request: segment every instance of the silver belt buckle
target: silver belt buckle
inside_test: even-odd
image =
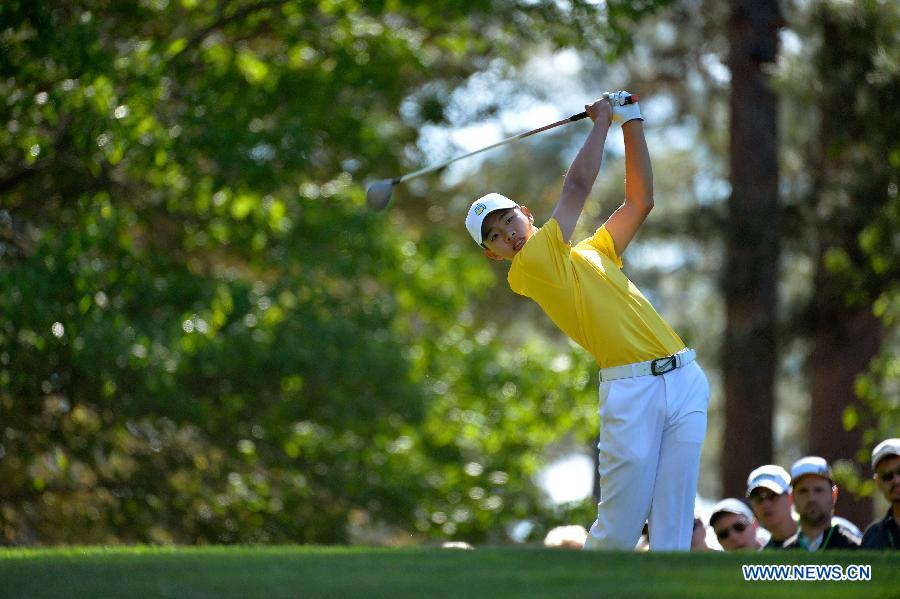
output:
[[[651,361],[651,374],[658,376],[665,374],[677,368],[677,357],[674,355],[657,359]]]

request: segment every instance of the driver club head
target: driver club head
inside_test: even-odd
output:
[[[367,189],[366,196],[367,205],[374,210],[383,210],[389,202],[394,184],[394,182],[389,180],[383,180],[372,183]]]

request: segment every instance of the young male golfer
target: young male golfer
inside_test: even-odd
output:
[[[511,260],[507,281],[514,292],[534,299],[560,329],[593,355],[600,368],[599,411],[601,424],[598,448],[601,495],[596,519],[585,543],[585,548],[633,549],[648,517],[651,550],[690,550],[701,446],[705,436],[709,384],[694,355],[622,271],[621,256],[653,206],[652,171],[638,103],[628,103],[628,92],[615,92],[585,107],[594,125],[566,175],[559,202],[544,227],[536,228],[530,210],[495,192],[474,201],[466,217],[466,228],[489,258]],[[570,239],[598,173],[608,129],[613,121],[621,122],[625,141],[626,179],[624,202],[592,236],[572,246]]]

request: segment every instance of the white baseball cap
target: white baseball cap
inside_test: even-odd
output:
[[[900,438],[890,438],[881,442],[873,449],[871,462],[873,470],[875,469],[879,461],[884,458],[893,455],[900,456]]]
[[[487,215],[496,210],[519,207],[517,204],[508,198],[498,193],[489,193],[472,203],[468,211],[465,221],[466,227],[470,235],[477,244],[481,247],[483,241],[481,228],[483,221]]]
[[[759,466],[750,473],[747,482],[747,490],[746,492],[748,497],[756,488],[763,487],[768,489],[777,494],[782,494],[788,492],[790,488],[790,476],[785,469],[777,465],[769,465]]]
[[[810,474],[818,475],[833,482],[834,478],[830,467],[825,459],[817,456],[807,456],[796,461],[792,466],[790,471],[792,484],[796,482],[800,477]]]
[[[709,522],[712,527],[719,514],[728,513],[743,516],[750,522],[754,522],[754,515],[750,508],[741,500],[734,498],[725,498],[716,503],[711,512]]]

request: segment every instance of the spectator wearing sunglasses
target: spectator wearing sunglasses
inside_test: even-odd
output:
[[[735,498],[727,498],[718,502],[713,508],[710,518],[710,523],[720,544],[725,551],[746,550],[760,550],[764,544],[757,538],[757,525],[753,513],[745,503]]]
[[[791,490],[793,501],[800,520],[799,529],[784,542],[784,549],[801,549],[809,551],[840,549],[858,549],[861,539],[848,527],[832,522],[833,512],[838,493],[832,472],[828,464],[822,457],[808,456],[796,461],[791,468]]]
[[[777,465],[770,464],[758,467],[749,474],[747,484],[747,496],[754,514],[759,524],[771,534],[770,538],[764,549],[781,549],[786,539],[796,532],[798,526],[792,511],[792,501],[790,495],[790,475],[785,469]]]
[[[900,491],[900,438],[891,438],[883,441],[874,448],[872,454],[872,465],[876,485],[890,505],[885,517],[872,523],[866,530],[862,542],[862,549],[900,549]]]

